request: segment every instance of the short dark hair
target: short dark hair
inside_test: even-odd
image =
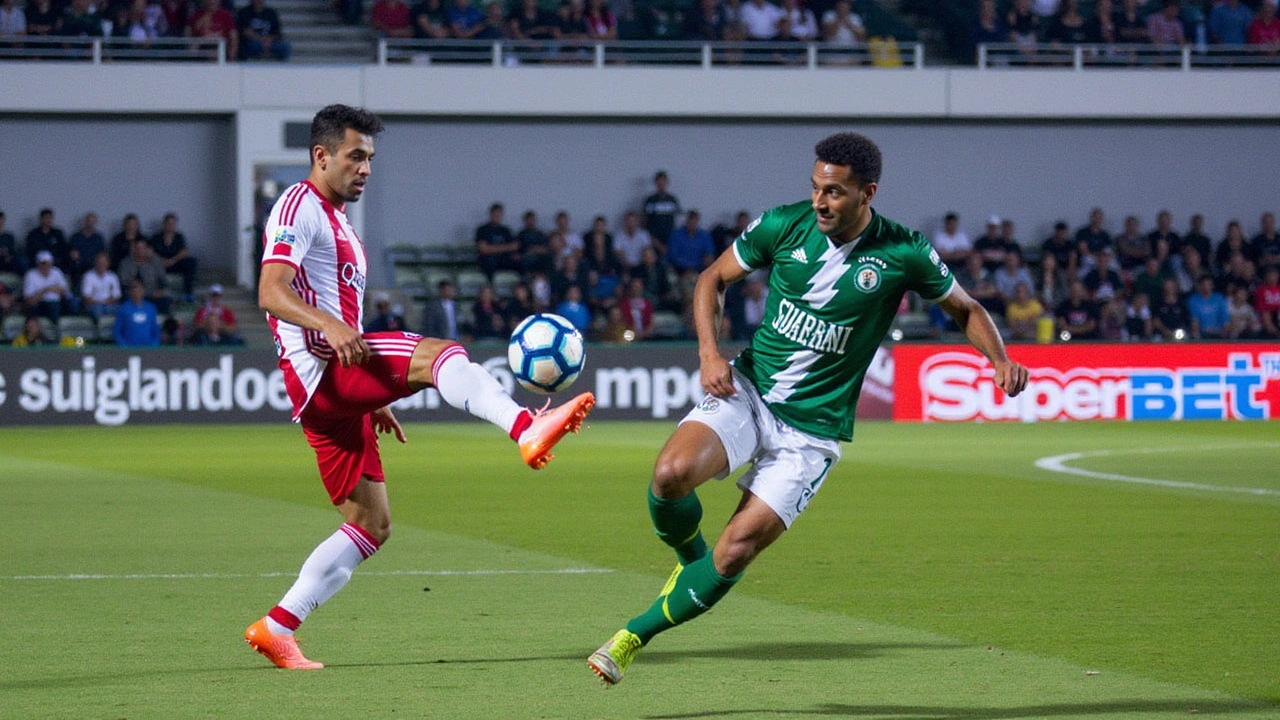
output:
[[[874,142],[861,134],[850,132],[833,134],[819,142],[814,148],[817,159],[825,163],[850,167],[851,175],[862,185],[879,182],[882,165],[881,152]]]
[[[42,217],[46,215],[53,216],[53,210],[47,207],[40,210],[39,215]]]
[[[384,130],[383,123],[378,116],[367,110],[340,104],[331,104],[321,109],[314,117],[311,124],[310,139],[310,148],[320,145],[332,153],[342,141],[348,128],[365,135],[375,136]]]

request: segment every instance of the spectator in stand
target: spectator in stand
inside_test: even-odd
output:
[[[80,284],[82,309],[97,325],[102,317],[114,317],[122,297],[122,289],[117,275],[109,268],[109,256],[104,252],[99,252],[94,257],[93,269],[84,274]]]
[[[1205,263],[1196,247],[1192,245],[1184,244],[1180,262],[1174,268],[1173,277],[1176,281],[1181,294],[1186,295],[1193,291],[1196,279],[1201,275],[1212,272],[1209,266]]]
[[[228,59],[237,58],[239,51],[239,34],[236,28],[235,18],[229,10],[221,4],[220,0],[200,0],[200,7],[190,18],[186,36],[197,38],[220,38],[226,41],[226,54]]]
[[[569,320],[571,324],[581,332],[586,333],[591,325],[592,317],[591,310],[583,301],[582,287],[575,285],[569,285],[566,289],[564,299],[558,303],[555,309],[555,313]]]
[[[425,305],[423,334],[428,337],[439,338],[449,340],[458,340],[461,336],[459,318],[459,308],[456,299],[456,288],[452,280],[444,279],[437,284],[437,294],[436,298],[428,300]]]
[[[142,280],[134,279],[129,285],[128,297],[120,306],[117,312],[114,330],[114,339],[116,344],[123,347],[155,347],[160,345],[161,333],[156,306],[145,298],[146,290]]]
[[[606,269],[618,275],[622,273],[623,267],[616,254],[613,243],[613,236],[607,231],[607,219],[602,215],[597,215],[593,220],[592,227],[584,237],[584,260],[588,269],[602,270]]]
[[[1098,44],[1111,44],[1116,42],[1116,30],[1113,15],[1113,5],[1111,0],[1097,0],[1094,10],[1094,15],[1086,21],[1086,36],[1089,43]]]
[[[241,345],[245,343],[237,331],[237,320],[232,310],[223,304],[223,288],[219,283],[210,286],[207,302],[196,312],[193,321],[195,327],[192,337],[193,345]],[[399,329],[403,329],[403,321],[401,317]],[[366,328],[369,333],[374,331]]]
[[[981,257],[984,266],[988,271],[993,272],[1003,264],[1005,256],[1010,249],[1001,231],[1002,219],[997,215],[992,215],[987,220],[985,233],[975,241],[973,247],[974,253]]]
[[[171,212],[164,215],[161,231],[154,235],[149,242],[156,255],[160,260],[166,273],[174,273],[182,276],[182,292],[185,302],[192,302],[194,298],[194,288],[198,265],[197,260],[190,254],[185,235],[177,231],[177,215]]]
[[[1223,339],[1230,318],[1225,297],[1215,289],[1213,276],[1206,274],[1197,279],[1196,290],[1187,300],[1186,304],[1191,323],[1191,337],[1198,339]]]
[[[668,191],[669,179],[666,170],[659,170],[654,176],[653,181],[655,190],[643,200],[642,210],[645,221],[645,227],[660,256],[666,256],[668,239],[675,227],[676,218],[682,209],[677,197]]]
[[[654,307],[651,301],[645,296],[643,279],[634,278],[628,283],[626,295],[619,303],[628,328],[633,332],[633,340],[647,340],[653,332],[654,324]]]
[[[148,242],[141,230],[140,222],[136,214],[128,213],[123,219],[121,231],[114,235],[110,242],[108,249],[112,269],[118,271],[120,263],[132,254],[132,245],[138,241]]]
[[[700,227],[700,213],[695,209],[691,209],[686,213],[684,225],[673,230],[669,237],[667,262],[680,274],[691,273],[699,273],[708,266],[714,258],[714,244],[708,232]]]
[[[1079,340],[1097,339],[1100,316],[1098,308],[1093,301],[1089,299],[1083,283],[1078,280],[1070,285],[1067,298],[1055,310],[1055,318],[1056,328],[1061,338]]]
[[[27,36],[46,37],[55,35],[60,21],[60,13],[50,0],[32,0],[27,3],[24,11]]]
[[[1186,247],[1191,246],[1197,250],[1202,260],[1206,260],[1212,257],[1212,241],[1204,232],[1204,218],[1202,214],[1196,213],[1191,216],[1189,223],[1189,229],[1187,234],[1181,238],[1181,242],[1175,247],[1171,249],[1171,256],[1176,264],[1180,264]]]
[[[1053,234],[1041,243],[1041,259],[1048,255],[1053,255],[1057,264],[1064,269],[1068,268],[1074,270],[1077,264],[1077,257],[1075,245],[1069,235],[1068,226],[1065,221],[1060,220],[1055,223]]]
[[[1106,341],[1116,341],[1125,339],[1124,331],[1127,320],[1127,313],[1128,307],[1123,296],[1118,294],[1103,302],[1097,303],[1099,310],[1098,339]]]
[[[1032,11],[1032,0],[1014,0],[1005,18],[1005,23],[1008,28],[1009,33],[1006,41],[1018,45],[1021,52],[1028,53],[1034,53],[1036,44],[1040,41],[1041,25],[1041,18]]]
[[[496,201],[489,208],[487,222],[480,225],[475,229],[474,237],[480,268],[492,282],[495,271],[502,270],[513,270],[518,272],[521,268],[520,247],[511,230],[503,224],[504,206]]]
[[[54,264],[54,256],[49,250],[42,250],[37,252],[35,266],[26,272],[23,282],[23,303],[27,314],[43,315],[56,323],[64,311],[69,311],[70,287],[63,273]]]
[[[484,29],[484,14],[478,9],[472,5],[471,0],[453,0],[451,4],[446,11],[446,18],[450,28],[451,36],[456,39],[472,39]]]
[[[1075,237],[1078,255],[1082,257],[1085,253],[1092,254],[1104,247],[1109,247],[1113,244],[1110,234],[1104,229],[1105,215],[1102,209],[1096,207],[1090,212],[1088,224],[1077,230]]]
[[[1247,28],[1246,37],[1248,44],[1267,48],[1267,54],[1274,55],[1280,52],[1280,18],[1277,18],[1277,11],[1275,0],[1264,0],[1259,4],[1256,16]]]
[[[576,255],[569,255],[564,258],[562,266],[555,271],[550,277],[551,295],[556,300],[564,298],[567,288],[575,285],[581,288],[585,297],[588,280],[588,272],[582,267],[581,258]]]
[[[164,18],[165,36],[170,37],[182,37],[188,25],[190,8],[189,0],[160,0],[159,7]]]
[[[539,229],[536,212],[531,209],[526,211],[522,217],[522,228],[515,236],[520,259],[520,267],[523,274],[530,274],[540,272],[549,275],[554,271],[555,259],[548,235]]]
[[[646,295],[654,304],[658,311],[677,312],[681,310],[680,296],[677,289],[670,280],[667,266],[660,261],[654,248],[650,246],[641,250],[641,263],[630,271],[630,277],[640,279],[644,282]]]
[[[745,210],[740,210],[735,217],[734,225],[718,224],[712,228],[711,234],[717,257],[727,249],[739,237],[745,232],[752,219],[751,215]]]
[[[70,4],[65,9],[56,30],[57,35],[69,37],[100,37],[104,36],[103,27],[103,18],[97,11],[91,0],[71,0]]]
[[[1253,261],[1249,260],[1241,253],[1233,253],[1226,268],[1215,280],[1215,287],[1224,288],[1233,284],[1242,285],[1251,291],[1258,283],[1257,266]]]
[[[1056,14],[1052,17],[1045,34],[1046,40],[1060,46],[1081,44],[1089,42],[1088,24],[1085,17],[1079,10],[1079,0],[1064,0]]]
[[[951,211],[945,214],[942,230],[935,237],[932,241],[933,246],[943,261],[950,266],[958,267],[964,264],[969,254],[973,253],[973,242],[959,225],[958,213]]]
[[[1077,277],[1074,270],[1069,271],[1058,265],[1057,258],[1054,254],[1046,254],[1041,257],[1039,272],[1038,296],[1045,308],[1054,308],[1066,298],[1070,282]]]
[[[0,272],[18,274],[22,274],[25,270],[25,266],[18,251],[15,236],[5,229],[6,219],[4,211],[0,211]]]
[[[866,41],[867,34],[863,20],[859,14],[853,11],[851,0],[836,0],[833,6],[822,14],[822,39],[830,45],[840,47],[854,47],[863,45]]]
[[[561,258],[570,254],[581,257],[585,249],[583,238],[579,233],[570,228],[570,217],[567,211],[560,210],[555,217],[555,231],[559,232],[563,245],[560,254]]]
[[[449,38],[450,32],[447,23],[447,18],[441,0],[422,0],[412,6],[410,10],[413,38],[418,39],[440,39]]]
[[[131,255],[121,262],[117,272],[122,286],[129,286],[136,278],[144,283],[146,297],[156,308],[160,314],[169,315],[172,302],[172,297],[168,286],[167,275],[163,263],[155,254],[153,247],[146,240],[133,243]]]
[[[409,5],[403,0],[376,0],[370,11],[370,26],[383,37],[404,39],[413,37],[414,30],[411,24]]]
[[[401,332],[409,330],[403,314],[403,308],[392,305],[390,294],[384,292],[379,292],[374,295],[374,311],[371,318],[364,323],[364,333],[394,331]],[[221,291],[221,287],[216,285],[217,290]],[[209,292],[213,293],[213,287]]]
[[[1151,253],[1162,263],[1168,262],[1172,255],[1180,251],[1182,241],[1178,234],[1173,230],[1171,214],[1168,210],[1163,210],[1158,213],[1156,229],[1147,234],[1147,238],[1151,248]]]
[[[1179,48],[1186,43],[1185,30],[1180,16],[1181,12],[1181,0],[1165,0],[1160,10],[1150,13],[1146,18],[1146,28],[1149,41],[1157,46],[1164,47]]]
[[[536,311],[530,287],[524,282],[517,282],[511,289],[512,296],[502,305],[501,313],[508,328],[513,328]]]
[[[282,61],[288,60],[291,53],[291,44],[282,37],[282,29],[278,13],[273,9],[265,6],[265,0],[250,0],[250,4],[240,9],[237,15],[237,27],[240,37],[240,59],[260,59],[269,57]]]
[[[640,226],[639,217],[635,211],[627,211],[624,216],[622,229],[614,236],[614,248],[617,255],[624,268],[628,271],[640,265],[642,250],[653,245],[648,232]]]
[[[36,347],[54,344],[54,339],[45,334],[43,326],[38,316],[29,316],[25,318],[22,331],[12,342],[12,347],[18,348],[25,347]]]
[[[956,280],[991,314],[1003,316],[1005,305],[1003,298],[994,284],[993,273],[986,268],[982,256],[976,252],[970,255],[965,265],[955,273]],[[946,317],[936,304],[930,304],[930,310],[936,319],[941,319],[946,325]]]
[[[801,4],[801,0],[783,0],[782,8],[787,30],[780,39],[802,42],[811,42],[818,39],[819,27],[813,11]]]
[[[572,0],[561,0],[557,8],[557,35],[560,40],[567,41],[567,45],[574,46],[578,45],[578,41],[586,40],[588,32],[584,15],[584,9],[582,3]],[[588,57],[580,50],[577,54],[578,59],[584,59]],[[574,55],[565,55],[564,59],[571,59]]]
[[[1240,253],[1247,259],[1256,261],[1257,257],[1252,246],[1245,240],[1239,220],[1232,219],[1228,223],[1225,237],[1218,246],[1214,256],[1215,268],[1220,272],[1224,271],[1229,266],[1231,257],[1234,253]]]
[[[477,40],[501,40],[506,38],[506,21],[502,4],[497,0],[492,0],[484,6],[483,17],[478,30],[471,38]]]
[[[971,32],[971,38],[975,48],[981,44],[1004,43],[1009,41],[1009,29],[998,12],[996,0],[981,0],[978,7],[978,15]]]
[[[54,214],[52,209],[46,207],[40,211],[38,225],[28,232],[25,241],[25,247],[28,267],[36,267],[36,255],[44,250],[52,254],[55,265],[62,265],[65,260],[67,249],[67,242],[63,231],[54,225]]]
[[[1125,289],[1121,274],[1117,271],[1117,267],[1110,248],[1104,248],[1098,252],[1096,265],[1086,272],[1083,278],[1083,284],[1089,292],[1091,300],[1101,303],[1123,293]]]
[[[106,250],[105,238],[97,230],[98,217],[96,213],[90,212],[85,215],[80,228],[69,238],[66,258],[63,269],[73,284],[78,284],[81,277],[94,267],[96,255]]]
[[[27,22],[25,12],[17,7],[15,0],[3,0],[0,4],[0,39],[9,39],[21,37],[27,34]]]
[[[1145,294],[1149,297],[1159,297],[1165,280],[1172,276],[1164,270],[1165,266],[1156,257],[1148,257],[1141,271],[1133,278],[1133,292]]]
[[[1005,318],[1011,340],[1031,340],[1036,338],[1037,325],[1039,318],[1045,314],[1044,305],[1034,296],[1030,285],[1025,282],[1019,282],[1006,305]]]
[[[602,40],[609,41],[617,39],[618,29],[618,22],[616,17],[604,0],[587,0],[583,18],[586,24],[588,37],[593,40]]]
[[[1257,263],[1263,266],[1275,264],[1280,264],[1280,233],[1277,232],[1275,214],[1269,211],[1262,214],[1260,220],[1260,232],[1251,239],[1249,243],[1255,254]]]
[[[688,40],[695,40],[707,42],[720,40],[722,36],[725,20],[723,12],[718,0],[699,0],[696,7],[685,13],[682,30],[682,38]]]
[[[1248,287],[1241,285],[1232,285],[1229,290],[1227,303],[1229,319],[1225,334],[1227,339],[1252,339],[1261,337],[1262,326],[1259,314],[1250,302]]]
[[[551,41],[557,39],[559,32],[557,19],[554,13],[540,7],[538,0],[520,0],[517,8],[509,15],[507,33],[510,38],[526,40],[540,40]]]
[[[782,9],[766,0],[749,0],[742,7],[741,16],[748,40],[767,41],[777,39],[779,34],[779,25],[786,15]],[[649,228],[651,235],[657,236],[653,228]]]
[[[1124,330],[1124,340],[1129,341],[1152,341],[1154,330],[1153,318],[1150,306],[1149,297],[1146,293],[1135,293],[1132,303],[1127,306]]]
[[[477,297],[472,306],[472,316],[471,333],[475,340],[494,339],[506,339],[508,330],[493,288],[489,285],[484,285],[480,289]]]
[[[1254,18],[1252,11],[1238,0],[1222,0],[1214,4],[1209,14],[1208,26],[1210,42],[1215,44],[1236,45],[1244,45],[1247,41],[1247,31]]]
[[[1280,266],[1272,265],[1266,268],[1263,275],[1263,281],[1255,291],[1255,305],[1262,327],[1261,336],[1274,339],[1280,337]]]
[[[1190,329],[1190,318],[1185,305],[1177,283],[1174,279],[1170,278],[1165,281],[1160,298],[1152,310],[1154,332],[1165,340],[1181,340],[1185,338]]]
[[[742,18],[743,0],[723,0],[717,4],[724,19],[720,29],[720,36],[716,39],[732,42],[744,42],[747,38],[746,26]]]
[[[1122,0],[1120,9],[1114,13],[1113,20],[1115,28],[1116,42],[1123,44],[1149,44],[1151,40],[1148,30],[1147,21],[1139,8],[1139,0]]]
[[[152,41],[165,35],[168,29],[163,9],[157,4],[151,4],[146,0],[133,0],[128,3],[121,2],[116,5],[116,14],[111,31],[112,37],[124,37],[130,39],[134,44],[149,46]]]
[[[1153,256],[1151,243],[1147,237],[1141,234],[1139,221],[1136,216],[1130,215],[1125,218],[1123,231],[1113,239],[1113,245],[1121,270],[1126,273],[1131,273],[1134,269],[1143,265],[1148,257]]]
[[[998,291],[1007,304],[1016,295],[1016,289],[1019,284],[1024,284],[1029,288],[1034,287],[1035,281],[1029,269],[1023,264],[1021,251],[1016,248],[1007,252],[1003,264],[993,272],[993,281]]]

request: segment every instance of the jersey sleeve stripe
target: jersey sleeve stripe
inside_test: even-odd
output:
[[[941,295],[935,298],[923,298],[925,301],[935,303],[940,302],[950,296],[953,292],[957,284],[952,277],[952,281],[947,290]]]
[[[744,260],[739,249],[737,241],[736,241],[731,245],[735,259],[743,270],[750,271],[755,269]]]

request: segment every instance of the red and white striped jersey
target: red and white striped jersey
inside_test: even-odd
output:
[[[264,252],[262,263],[284,263],[297,270],[292,287],[306,303],[343,320],[348,325],[361,332],[367,267],[367,261],[364,246],[348,222],[344,209],[329,203],[308,180],[289,187],[273,206],[264,231]],[[295,422],[314,392],[333,353],[323,334],[283,321],[268,314],[267,318],[274,334],[280,366],[283,371],[286,388],[293,404]]]

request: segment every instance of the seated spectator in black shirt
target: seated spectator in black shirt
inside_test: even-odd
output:
[[[491,286],[485,285],[480,288],[479,294],[472,307],[472,322],[469,329],[473,338],[477,340],[490,339],[507,340],[507,327],[502,314],[502,309]]]
[[[139,219],[135,213],[128,213],[123,219],[121,231],[112,237],[108,250],[110,257],[111,269],[118,271],[120,263],[132,254],[133,243],[140,241],[147,242],[146,238],[142,233]]]
[[[1086,273],[1082,280],[1085,287],[1089,292],[1090,298],[1096,302],[1103,302],[1108,300],[1124,291],[1124,285],[1121,275],[1116,272],[1111,250],[1105,247],[1097,255],[1098,263]]]
[[[4,212],[0,210],[0,272],[11,273],[21,275],[25,270],[25,265],[20,258],[17,248],[16,239],[13,234],[5,230],[6,219]]]
[[[1219,273],[1223,271],[1229,266],[1231,257],[1234,253],[1240,253],[1247,259],[1257,261],[1256,251],[1244,237],[1239,221],[1233,219],[1228,223],[1226,235],[1217,248],[1214,255],[1215,265],[1214,270]]]
[[[1165,280],[1159,301],[1155,303],[1152,313],[1154,332],[1165,340],[1180,340],[1186,337],[1190,328],[1190,317],[1180,292],[1176,281],[1171,278]]]
[[[1070,269],[1073,273],[1078,263],[1076,247],[1069,235],[1067,222],[1059,220],[1055,223],[1053,235],[1043,241],[1041,248],[1041,258],[1047,255],[1053,255],[1059,267],[1065,269]]]
[[[1153,256],[1157,258],[1163,263],[1173,254],[1180,251],[1182,241],[1178,234],[1172,229],[1172,222],[1171,215],[1168,210],[1163,210],[1157,214],[1157,227],[1147,235]]]
[[[526,318],[535,313],[536,311],[529,285],[523,282],[519,282],[512,287],[512,297],[502,304],[501,313],[508,328],[513,328]]]
[[[1087,298],[1085,285],[1078,280],[1071,284],[1067,298],[1055,310],[1056,327],[1060,335],[1066,333],[1068,339],[1097,339],[1100,314],[1094,302]]]
[[[528,274],[535,272],[542,272],[549,275],[554,271],[555,258],[550,243],[549,236],[538,228],[536,211],[528,210],[523,214],[523,227],[515,236],[520,258],[520,266],[523,273]]]
[[[1001,231],[1001,217],[993,215],[988,218],[984,235],[975,240],[973,248],[975,254],[981,257],[984,267],[989,271],[993,271],[1002,265],[1009,246]]]
[[[493,203],[489,209],[489,221],[476,228],[474,237],[479,259],[480,269],[492,280],[494,273],[499,270],[521,270],[520,261],[519,245],[510,229],[502,223],[504,208],[501,203]]]
[[[991,314],[1003,316],[1005,307],[1005,302],[994,282],[993,273],[986,268],[981,255],[975,252],[969,256],[964,267],[955,272],[955,278],[969,293],[976,300]]]
[[[644,282],[645,294],[654,304],[656,310],[674,312],[680,312],[681,308],[680,297],[676,287],[670,280],[667,266],[660,261],[656,249],[651,246],[646,246],[641,251],[641,264],[629,270],[631,278],[639,278]]]
[[[1212,256],[1212,241],[1204,232],[1204,216],[1198,213],[1191,216],[1189,231],[1181,240],[1177,248],[1171,248],[1171,255],[1176,256],[1181,255],[1185,247],[1190,245],[1196,248],[1202,260],[1208,261]]]
[[[365,332],[405,331],[408,329],[400,307],[392,305],[390,296],[384,292],[380,292],[375,295],[375,311],[373,317],[364,324]]]
[[[259,59],[269,57],[283,61],[288,59],[291,53],[291,44],[283,39],[281,25],[278,13],[272,8],[265,7],[265,0],[250,0],[250,4],[240,9],[236,17],[237,29],[240,35],[239,53],[240,59]]]
[[[1095,253],[1103,247],[1110,247],[1112,243],[1110,234],[1104,229],[1105,215],[1101,208],[1094,208],[1090,213],[1089,224],[1077,230],[1075,237],[1078,253],[1083,254],[1086,248],[1090,254]]]
[[[538,40],[553,40],[557,38],[559,33],[558,27],[559,22],[555,14],[540,7],[538,0],[520,0],[518,7],[511,12],[507,19],[508,25],[507,31],[509,36],[515,39]]]
[[[102,17],[98,14],[89,0],[71,0],[70,4],[63,13],[57,31],[57,35],[72,37],[103,37]]]
[[[25,10],[26,28],[26,34],[30,36],[50,36],[56,34],[60,19],[60,13],[51,0],[33,0],[26,4]]]
[[[25,248],[28,267],[35,267],[37,263],[35,259],[38,253],[44,251],[50,252],[54,259],[55,266],[62,266],[65,262],[67,247],[66,239],[62,230],[54,225],[54,214],[51,208],[43,208],[39,214],[39,225],[28,232],[25,241]]]
[[[171,212],[164,216],[161,231],[152,237],[149,242],[156,255],[162,262],[165,272],[182,275],[182,291],[184,299],[188,302],[192,302],[198,264],[195,258],[190,254],[185,236],[177,230],[177,215]]]
[[[1149,257],[1146,262],[1143,269],[1134,277],[1133,286],[1134,295],[1144,294],[1149,298],[1157,298],[1161,296],[1164,281],[1171,276],[1163,269],[1164,265],[1155,257]]]
[[[98,217],[96,213],[90,212],[84,216],[82,227],[69,238],[66,260],[64,270],[73,284],[78,285],[80,278],[94,266],[96,255],[106,249],[105,240],[97,228]]]
[[[440,0],[424,0],[412,6],[410,11],[413,34],[414,39],[441,39],[450,37],[450,32],[446,15]]]
[[[1148,257],[1152,255],[1151,241],[1140,233],[1138,217],[1132,215],[1125,218],[1123,232],[1116,236],[1113,241],[1114,249],[1122,271],[1128,272],[1143,265]]]
[[[1260,232],[1249,241],[1256,254],[1256,262],[1260,265],[1265,266],[1280,263],[1280,233],[1277,232],[1275,216],[1272,212],[1264,212],[1260,219]]]

